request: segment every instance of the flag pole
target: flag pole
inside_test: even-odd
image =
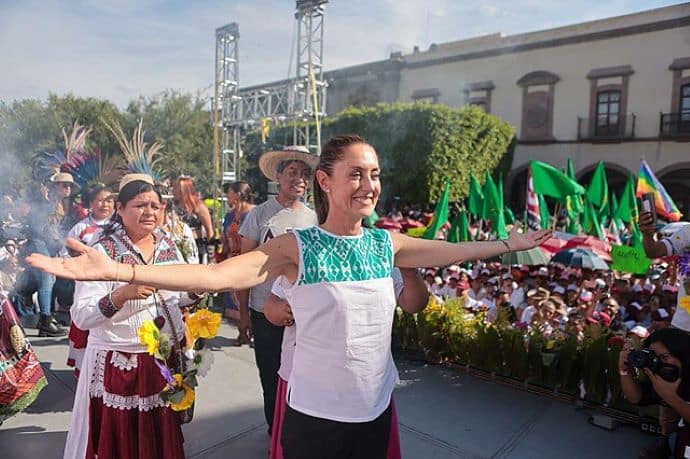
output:
[[[555,232],[556,230],[557,223],[558,219],[558,215],[560,210],[560,202],[557,202],[554,211],[554,221],[552,227],[552,231]]]

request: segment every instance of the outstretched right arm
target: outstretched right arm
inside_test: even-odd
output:
[[[123,281],[162,289],[180,291],[206,291],[210,292],[247,289],[288,272],[293,271],[298,262],[297,245],[294,235],[287,234],[273,239],[250,252],[229,259],[219,264],[211,265],[130,265],[117,263],[98,251],[73,239],[68,239],[67,247],[83,254],[77,257],[66,259],[52,258],[37,254],[30,255],[27,259],[30,265],[64,278],[78,280]]]

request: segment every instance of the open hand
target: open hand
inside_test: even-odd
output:
[[[84,244],[73,238],[68,238],[65,247],[81,255],[70,258],[53,258],[43,255],[35,253],[31,254],[25,259],[30,265],[61,278],[84,281],[101,280],[115,280],[117,262],[116,262],[97,250]]]
[[[521,251],[530,249],[538,246],[542,244],[551,237],[551,230],[544,230],[534,231],[530,230],[525,233],[519,232],[520,225],[516,224],[512,229],[509,235],[507,242],[512,251]]]

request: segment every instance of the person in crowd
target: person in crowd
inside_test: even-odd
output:
[[[159,227],[166,232],[176,244],[186,263],[196,264],[200,262],[199,248],[196,242],[194,231],[191,228],[177,213],[174,208],[174,195],[170,194],[170,188],[163,183],[156,183],[155,190],[161,197],[161,203],[163,207],[163,211],[159,213]]]
[[[72,227],[67,235],[89,246],[99,239],[103,229],[109,223],[114,212],[114,196],[108,187],[104,184],[97,184],[83,194],[83,201],[89,209],[89,215]],[[82,361],[88,338],[88,331],[80,329],[71,321],[69,331],[69,349],[67,361],[67,365],[73,368],[77,377],[79,376]],[[60,256],[70,256],[68,249],[64,246],[60,252]],[[73,302],[74,285],[72,285],[70,296],[70,307]]]
[[[622,389],[624,395],[630,403],[637,405],[656,404],[663,402],[678,414],[680,419],[675,434],[675,439],[672,452],[663,448],[655,453],[660,455],[653,456],[646,454],[645,457],[668,457],[671,453],[674,458],[686,458],[690,449],[690,335],[683,330],[674,328],[666,328],[653,332],[644,342],[643,348],[647,351],[651,352],[659,359],[660,365],[650,368],[647,364],[638,369],[633,366],[630,357],[632,347],[628,341],[620,353],[618,365]],[[642,382],[635,377],[637,372],[643,372],[648,378],[648,382]],[[661,423],[666,435],[670,433],[668,428]]]
[[[71,202],[72,196],[78,190],[72,174],[61,172],[53,176],[49,185],[38,201],[33,203],[26,224],[27,242],[24,247],[25,254],[36,253],[53,256],[57,255],[62,246],[65,234],[75,223]],[[37,292],[40,317],[38,324],[39,336],[60,337],[67,333],[58,323],[53,314],[55,276],[27,266],[16,287],[16,294],[26,298]]]
[[[159,394],[167,384],[152,356],[140,342],[138,331],[145,320],[162,321],[162,332],[172,336],[172,351],[169,366],[179,372],[183,364],[182,351],[184,336],[184,325],[180,308],[196,301],[196,295],[170,292],[145,284],[139,285],[124,283],[119,271],[111,281],[76,282],[72,319],[78,328],[90,332],[81,368],[86,377],[79,377],[64,455],[65,458],[132,458],[136,457],[183,458],[184,454],[180,412],[173,411]],[[118,261],[128,266],[155,266],[185,263],[172,238],[158,228],[159,215],[164,209],[151,176],[144,174],[127,174],[120,181],[115,214],[95,245],[90,249],[113,262]],[[67,263],[74,258],[61,258]]]
[[[287,393],[288,381],[292,366],[293,353],[296,343],[296,327],[290,306],[285,299],[284,290],[290,287],[286,277],[282,276],[274,282],[271,294],[265,305],[265,311],[267,319],[276,326],[285,326],[281,355],[281,363],[279,371],[279,380],[276,397],[271,443],[269,454],[271,459],[283,459],[281,441],[282,426],[287,405]],[[399,306],[407,313],[414,314],[424,309],[428,301],[429,293],[417,269],[411,268],[400,269],[395,268],[393,272],[394,286]],[[397,416],[394,403],[391,401],[391,425],[387,459],[401,459],[401,454]]]
[[[307,148],[297,146],[264,153],[259,160],[260,171],[270,180],[278,183],[278,195],[255,207],[246,215],[238,231],[241,241],[240,252],[246,253],[282,235],[295,230],[318,225],[317,214],[302,203],[318,159]],[[264,305],[270,293],[273,280],[268,280],[247,291],[238,292],[240,316],[238,343],[249,343],[253,337],[255,355],[263,392],[264,413],[270,435],[272,430],[277,386],[284,327],[278,327],[270,323],[263,313]]]
[[[36,253],[28,259],[33,265],[60,275],[83,280],[111,280],[121,275],[132,284],[166,289],[212,291],[250,288],[284,274],[292,285],[285,292],[298,328],[281,442],[286,459],[329,457],[384,459],[387,455],[391,421],[390,398],[397,377],[390,350],[395,298],[392,275],[393,267],[447,266],[453,263],[488,258],[512,251],[528,250],[549,238],[549,231],[521,233],[514,227],[507,240],[458,244],[413,238],[379,229],[362,229],[361,220],[373,212],[381,190],[378,158],[372,146],[357,135],[333,137],[323,147],[314,180],[315,201],[319,226],[301,229],[276,237],[254,250],[215,265],[171,266],[139,265],[139,269],[118,263],[96,250],[70,239],[68,246],[83,253],[81,257],[57,260]]]
[[[191,177],[185,176],[180,176],[175,182],[173,188],[174,202],[175,210],[183,221],[193,230],[198,249],[199,257],[201,263],[206,263],[207,247],[207,241],[215,236],[213,225],[209,209],[204,203],[197,192],[194,181]]]
[[[223,184],[223,189],[229,209],[224,218],[221,236],[222,242],[222,250],[219,259],[220,260],[239,255],[241,251],[242,238],[239,233],[240,227],[245,220],[247,216],[254,207],[254,195],[250,186],[246,181],[237,181],[230,183]],[[235,292],[227,292],[225,295],[225,315],[230,319],[239,322],[240,317],[239,310],[239,301]],[[240,334],[236,340],[237,345],[248,344],[245,334]]]

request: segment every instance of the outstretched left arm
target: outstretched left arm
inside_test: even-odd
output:
[[[490,258],[511,251],[518,251],[527,250],[543,243],[550,237],[551,231],[543,230],[534,232],[520,233],[516,225],[510,233],[509,239],[503,240],[459,243],[452,243],[441,241],[419,239],[396,233],[391,233],[395,252],[395,265],[399,267],[419,267],[442,266],[474,260]]]

